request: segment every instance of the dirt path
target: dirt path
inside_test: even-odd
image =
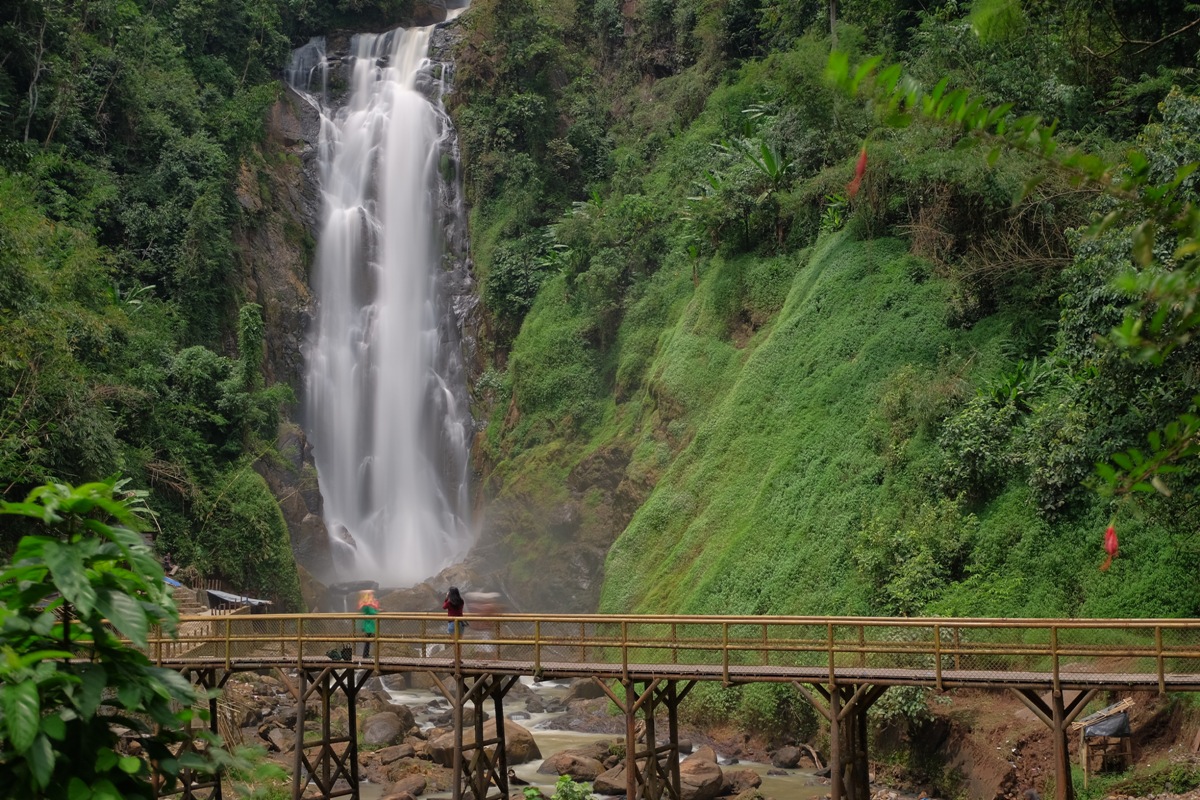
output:
[[[907,736],[893,736],[892,741],[883,741],[874,756],[881,762],[896,761],[887,755],[911,744],[913,753],[903,767],[879,767],[879,782],[913,790],[925,789],[936,797],[967,797],[977,800],[1016,800],[1030,787],[1044,796],[1052,792],[1053,766],[1053,745],[1047,728],[1017,698],[998,692],[959,690],[930,698],[934,720]],[[1150,694],[1114,694],[1099,701],[1090,711],[1129,696],[1136,702],[1130,713],[1136,767],[1140,768],[1191,755],[1191,743],[1196,734],[1195,716],[1172,699]],[[1079,735],[1075,733],[1068,742],[1072,753],[1077,762]]]

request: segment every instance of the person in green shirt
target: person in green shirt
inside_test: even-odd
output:
[[[375,616],[381,608],[374,595],[373,591],[368,589],[360,592],[358,602],[360,614]],[[361,627],[363,634],[369,637],[375,636],[377,622],[372,619],[362,620]],[[369,658],[371,642],[370,637],[364,643],[362,658]]]

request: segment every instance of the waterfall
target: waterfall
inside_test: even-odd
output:
[[[441,105],[443,70],[427,58],[433,26],[354,36],[347,56],[330,60],[320,38],[295,51],[286,77],[293,88],[321,112],[318,160],[322,207],[312,283],[317,303],[315,329],[308,340],[305,415],[334,556],[330,577],[336,580],[372,579],[386,586],[409,586],[428,578],[462,557],[474,539],[469,521],[469,449],[473,426],[468,408],[458,322],[445,284],[452,279],[442,267],[446,197],[458,196],[440,175],[447,163],[456,163],[451,125]]]

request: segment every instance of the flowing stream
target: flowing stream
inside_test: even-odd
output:
[[[441,104],[446,68],[428,59],[433,26],[353,36],[346,54],[329,55],[320,37],[294,52],[287,74],[290,85],[320,112],[319,169],[322,209],[312,282],[317,302],[316,324],[308,342],[305,416],[334,553],[331,577],[337,580],[370,579],[387,586],[412,586],[462,557],[471,543],[468,452],[473,426],[468,407],[457,317],[446,285],[455,248],[446,246],[454,218],[463,216],[450,166],[456,163],[452,128]]]

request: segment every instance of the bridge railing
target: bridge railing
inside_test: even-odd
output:
[[[571,664],[605,665],[611,673],[642,671],[645,666],[698,667],[732,681],[749,672],[768,680],[777,673],[781,681],[801,667],[812,674],[867,670],[899,682],[917,672],[919,682],[940,685],[966,675],[1000,680],[1024,673],[1048,674],[1056,686],[1063,677],[1089,674],[1155,676],[1161,688],[1167,675],[1200,673],[1200,620],[1102,620],[948,619],[550,615],[465,616],[466,628],[448,631],[446,616],[429,614],[382,614],[371,617],[377,628],[372,636],[362,632],[363,617],[351,614],[311,614],[183,618],[185,636],[174,638],[159,633],[151,639],[149,656],[158,662],[221,661],[231,666],[245,661],[310,664],[348,650],[357,657],[367,641],[371,642],[370,661],[416,658],[510,662],[539,671]]]

